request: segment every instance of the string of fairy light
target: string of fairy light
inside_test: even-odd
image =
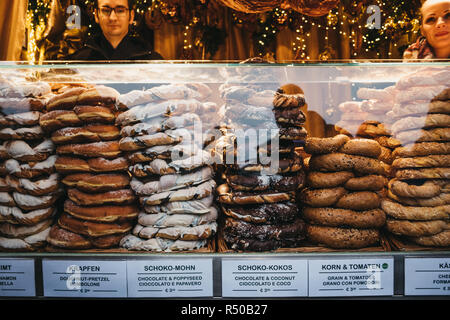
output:
[[[365,12],[368,5],[356,0],[343,0],[338,7],[330,11],[327,15],[318,18],[306,16],[290,9],[275,8],[271,11],[261,14],[253,14],[262,17],[251,21],[256,21],[252,38],[258,55],[263,56],[271,48],[276,40],[280,30],[287,27],[293,31],[291,46],[295,59],[304,60],[309,60],[308,47],[312,36],[323,35],[322,51],[318,59],[325,60],[333,58],[334,53],[328,42],[332,38],[345,37],[350,42],[351,56],[355,57],[367,55],[372,53],[379,57],[386,54],[388,59],[393,54],[393,50],[399,50],[398,39],[402,36],[407,36],[409,40],[413,40],[417,37],[419,30],[418,8],[420,7],[420,0],[393,0],[388,3],[384,0],[373,0],[373,4],[377,5],[381,10],[381,29],[369,29],[366,23],[369,13]],[[143,15],[147,12],[154,10],[159,12],[164,18],[166,22],[179,24],[183,25],[183,42],[180,47],[185,51],[194,50],[197,45],[193,39],[194,28],[206,28],[208,25],[198,25],[198,15],[191,14],[191,22],[184,19],[177,19],[177,4],[173,2],[168,3],[162,0],[137,0],[135,9],[138,15]],[[29,0],[27,17],[28,35],[28,60],[34,62],[38,51],[36,43],[45,29],[49,14],[51,0]],[[251,14],[244,15],[232,10],[232,23],[236,25],[245,25],[247,19]],[[94,0],[81,0],[86,8],[93,8]],[[88,35],[91,35],[96,25],[91,20],[88,25]],[[207,2],[202,1],[203,5],[207,7]],[[384,52],[379,48],[387,48]]]
[[[26,50],[27,55],[26,57],[28,61],[32,64],[36,63],[36,60],[42,60],[42,54],[39,58],[37,55],[39,51],[38,49],[37,42],[41,37],[45,30],[50,12],[50,0],[29,0],[28,3],[27,13],[25,23],[26,27],[27,51]]]

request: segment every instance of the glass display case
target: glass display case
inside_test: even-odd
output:
[[[360,61],[298,64],[294,63],[184,62],[165,61],[146,63],[98,63],[86,64],[51,62],[41,65],[6,63],[0,64],[0,267],[0,296],[88,297],[253,297],[404,296],[448,295],[450,287],[440,276],[450,269],[450,155],[450,62],[417,63]],[[11,268],[33,279],[28,281],[9,278],[6,273]],[[108,275],[108,281],[86,279],[101,272]],[[167,280],[163,273],[171,271],[180,281]],[[343,279],[343,267],[349,275],[353,281]],[[197,271],[198,277],[191,278],[186,271]],[[274,274],[265,280],[263,271]]]

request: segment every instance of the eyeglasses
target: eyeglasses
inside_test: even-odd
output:
[[[115,12],[116,16],[121,18],[126,16],[127,12],[131,9],[121,6],[120,6],[113,8],[106,6],[99,8],[100,14],[105,17],[109,17],[113,11]]]

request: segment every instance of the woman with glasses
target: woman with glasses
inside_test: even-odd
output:
[[[131,25],[134,21],[134,0],[95,0],[95,20],[99,25],[102,32],[90,38],[80,50],[68,58],[68,60],[158,60],[163,59],[159,53],[153,51],[150,43],[138,37],[131,36],[129,30]]]
[[[450,0],[426,0],[421,7],[421,30],[422,36],[404,52],[403,57],[405,60],[412,59],[445,59],[450,58]]]

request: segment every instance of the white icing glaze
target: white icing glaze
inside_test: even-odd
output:
[[[134,192],[138,195],[149,195],[166,191],[174,190],[182,188],[193,185],[197,185],[206,181],[212,178],[213,174],[211,167],[205,167],[200,170],[182,175],[183,174],[173,174],[165,175],[161,176],[159,182],[158,180],[149,182],[145,184],[133,177],[130,183],[130,185]]]
[[[37,111],[31,111],[29,112],[13,114],[6,116],[5,119],[12,121],[19,125],[35,125],[39,123],[40,115],[41,117],[42,113]]]
[[[153,214],[161,213],[174,214],[197,214],[199,215],[208,213],[210,210],[210,208],[213,204],[214,197],[212,195],[198,200],[184,201],[177,201],[166,203],[168,204],[153,206],[144,206],[144,210],[148,213]]]
[[[14,192],[13,195],[14,200],[19,207],[25,210],[31,210],[44,206],[49,206],[55,202],[59,195],[58,192],[45,196],[35,196],[23,194],[22,193]]]
[[[33,246],[39,246],[45,243],[51,229],[51,227],[49,227],[36,234],[29,236],[24,239],[25,242]]]
[[[450,74],[447,69],[437,68],[431,68],[427,70],[420,69],[422,70],[404,76],[398,80],[395,87],[400,90],[415,86],[436,86],[446,84],[444,85],[450,86]]]
[[[421,100],[431,100],[435,98],[439,94],[443,91],[449,87],[441,85],[437,86],[413,87],[399,91],[396,95],[395,100],[396,103],[402,103],[410,101]]]
[[[17,238],[24,238],[35,234],[47,228],[52,224],[52,220],[48,219],[31,226],[13,225],[8,223],[0,224],[0,234],[10,237]]]
[[[218,216],[218,212],[215,207],[211,207],[209,212],[205,214],[201,215],[183,214],[174,214],[160,213],[156,214],[140,213],[138,217],[138,223],[143,226],[151,226],[159,228],[163,227],[184,226],[190,227],[208,223],[212,222],[217,220]]]
[[[2,237],[0,237],[0,249],[7,250],[15,250],[13,251],[21,250],[25,250],[30,251],[33,249],[31,245],[26,242],[25,240],[19,239],[14,239]]]
[[[167,252],[176,251],[193,250],[201,248],[205,246],[207,242],[206,240],[194,241],[186,241],[178,240],[174,241],[166,239],[158,238],[154,238],[146,240],[143,240],[135,236],[130,234],[121,239],[120,246],[130,250],[153,251],[161,252],[162,251]]]

